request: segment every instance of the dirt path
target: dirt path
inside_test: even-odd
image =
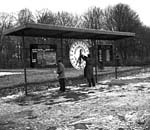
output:
[[[21,94],[4,97],[0,99],[0,130],[57,130],[75,130],[79,129],[84,130],[88,129],[89,130],[142,130],[143,127],[147,118],[150,117],[150,79],[150,72],[146,73],[141,73],[133,76],[123,77],[117,80],[113,79],[105,80],[100,82],[93,88],[87,88],[84,84],[80,84],[80,86],[67,86],[67,91],[64,93],[60,93],[57,88],[53,88],[43,91],[35,92],[27,97],[25,97]]]

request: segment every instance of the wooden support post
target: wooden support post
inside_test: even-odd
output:
[[[62,63],[63,61],[63,38],[61,36],[61,53]]]
[[[118,77],[117,72],[117,65],[115,65],[115,79],[119,78]],[[115,60],[115,62],[116,62],[116,61]]]
[[[26,67],[26,52],[25,47],[24,36],[23,35],[22,40],[23,54],[23,60],[24,74],[24,84],[25,94],[27,97],[28,92],[27,91],[27,80]]]
[[[116,57],[117,53],[117,49],[115,45],[113,45],[114,54],[114,58],[115,68],[115,79],[119,78],[118,77],[117,72],[118,74],[117,69],[118,69],[117,65],[117,61]]]
[[[95,48],[94,46],[95,50],[95,72],[96,84],[98,82],[98,78],[96,77],[98,76],[97,73],[97,63],[98,65],[97,60],[98,62],[97,57],[97,44],[96,40],[94,40],[94,44]]]

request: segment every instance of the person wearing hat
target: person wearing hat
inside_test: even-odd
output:
[[[57,61],[57,72],[60,86],[60,90],[61,92],[65,92],[65,68],[63,62],[62,64],[62,60],[60,57]]]

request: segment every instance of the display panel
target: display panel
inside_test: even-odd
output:
[[[99,62],[103,62],[107,63],[112,61],[113,59],[113,50],[112,45],[98,45],[98,60]]]
[[[55,45],[39,44],[32,44],[30,45],[31,57],[31,67],[43,67],[56,65],[56,47]]]

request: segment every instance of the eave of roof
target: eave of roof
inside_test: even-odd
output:
[[[74,39],[86,39],[103,40],[115,40],[127,38],[136,36],[135,35],[135,33],[125,32],[109,31],[105,31],[94,29],[90,29],[76,28],[70,27],[58,26],[46,24],[33,24],[29,23],[27,24],[10,29],[5,31],[4,34],[4,35],[11,36],[23,36],[36,37],[40,37],[57,38]]]

